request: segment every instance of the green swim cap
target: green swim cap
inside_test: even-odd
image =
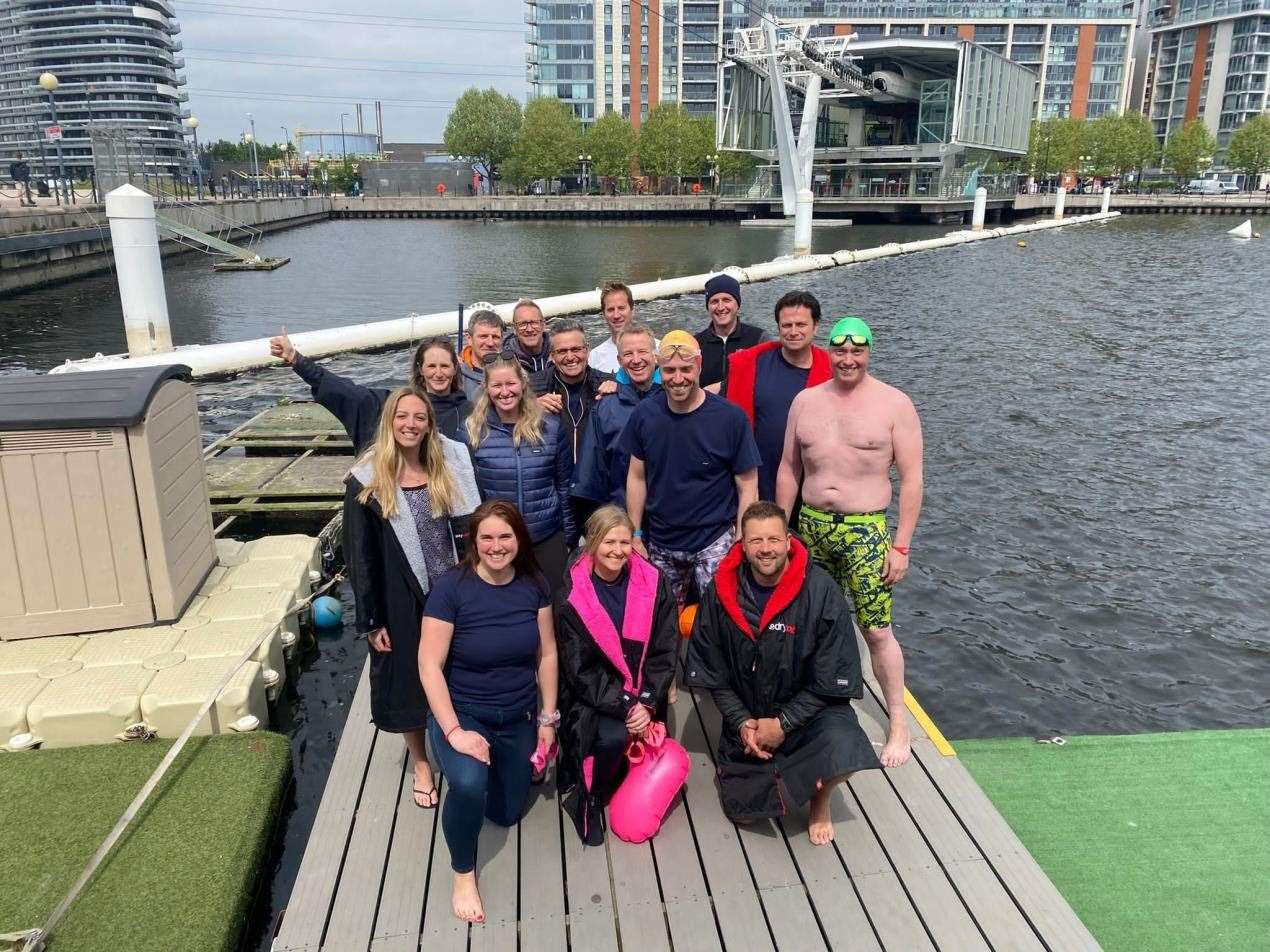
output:
[[[873,343],[873,338],[871,330],[868,324],[857,316],[847,316],[839,319],[833,326],[830,333],[829,342],[831,346],[842,346],[849,338],[853,338],[852,342],[859,345],[862,337],[865,346],[872,347]]]

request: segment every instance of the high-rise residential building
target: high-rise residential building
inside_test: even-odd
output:
[[[748,25],[755,0],[645,0],[562,3],[526,0],[527,75],[531,97],[554,96],[568,104],[580,120],[588,124],[607,111],[621,112],[636,125],[660,102],[681,102],[691,114],[714,116],[719,102],[719,64],[728,33],[737,27]]]
[[[1217,139],[1219,160],[1236,128],[1270,107],[1270,0],[1155,0],[1149,16],[1152,36],[1147,82],[1148,115],[1161,142],[1190,119],[1201,119]]]
[[[1043,0],[1012,2],[1005,0],[933,0],[921,3],[856,0],[776,0],[768,5],[768,14],[784,22],[814,24],[813,35],[856,34],[861,40],[889,36],[954,36],[980,44],[1035,72],[1038,78],[1033,105],[1034,118],[1067,117],[1089,118],[1130,108],[1134,37],[1136,25],[1132,2],[1085,0]]]
[[[0,0],[0,163],[6,165],[19,151],[38,162],[39,148],[51,121],[47,92],[39,86],[39,77],[48,71],[56,76],[55,108],[62,132],[61,151],[68,174],[85,178],[93,167],[92,133],[112,131],[126,136],[151,172],[188,169],[189,157],[183,134],[185,92],[178,22],[170,0],[109,0]],[[45,147],[51,158],[53,146]]]

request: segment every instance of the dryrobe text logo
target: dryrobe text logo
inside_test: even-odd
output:
[[[790,635],[795,635],[797,630],[795,625],[782,622],[773,622],[767,626],[767,630],[772,632],[783,633]]]

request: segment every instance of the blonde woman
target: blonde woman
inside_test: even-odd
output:
[[[434,581],[459,562],[457,540],[466,530],[467,518],[480,503],[468,453],[461,444],[438,433],[434,411],[423,390],[409,385],[390,393],[383,407],[374,444],[355,464],[347,480],[344,510],[344,546],[356,607],[357,631],[366,634],[370,648],[371,717],[380,730],[402,734],[414,759],[414,802],[423,809],[436,808],[438,799],[424,743],[428,709],[419,675],[418,653],[422,615]]]
[[[625,749],[632,736],[639,735],[653,721],[665,721],[678,644],[677,610],[673,589],[655,567],[633,550],[633,525],[625,510],[611,504],[598,509],[585,524],[586,547],[572,565],[554,605],[562,692],[561,759],[558,786],[563,791],[574,788],[563,802],[585,844],[601,845],[605,834],[604,809],[626,773]]]
[[[472,451],[477,484],[484,500],[501,499],[511,502],[523,516],[528,528],[536,560],[553,591],[559,587],[566,567],[568,549],[578,537],[569,501],[572,466],[571,447],[561,436],[560,420],[540,410],[526,373],[514,356],[496,355],[485,362],[485,381],[460,436]]]

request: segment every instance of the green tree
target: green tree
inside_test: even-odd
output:
[[[443,138],[446,147],[452,156],[468,160],[491,181],[494,168],[510,156],[522,119],[521,107],[515,99],[492,88],[484,89],[470,88],[464,92],[456,102],[448,118]]]
[[[1232,135],[1226,155],[1226,166],[1244,172],[1248,177],[1248,190],[1256,188],[1261,175],[1266,172],[1270,172],[1270,114],[1262,113],[1240,126]]]
[[[1157,158],[1158,147],[1150,121],[1141,113],[1132,112],[1123,115],[1108,113],[1089,123],[1083,143],[1083,154],[1091,159],[1082,169],[1100,177],[1121,176],[1133,169],[1140,169]]]
[[[1165,168],[1172,171],[1183,180],[1189,180],[1211,165],[1213,155],[1216,149],[1216,143],[1212,135],[1201,120],[1196,119],[1189,122],[1169,137],[1164,147],[1163,162]]]
[[[511,178],[517,185],[540,179],[555,179],[575,168],[582,140],[582,127],[569,107],[555,97],[543,97],[532,100],[526,107],[523,120],[514,141],[505,176]]]
[[[685,164],[685,157],[695,152],[701,133],[693,128],[691,118],[684,107],[677,103],[663,103],[654,107],[642,124],[639,132],[637,150],[641,171],[658,178],[673,175],[696,174],[696,168]]]
[[[1030,174],[1039,178],[1047,178],[1078,167],[1088,135],[1085,120],[1069,118],[1051,118],[1033,122],[1030,130],[1028,154],[1024,163]]]
[[[584,149],[592,158],[593,175],[620,178],[629,175],[636,145],[636,137],[629,121],[618,112],[608,111],[592,125],[585,138]]]

